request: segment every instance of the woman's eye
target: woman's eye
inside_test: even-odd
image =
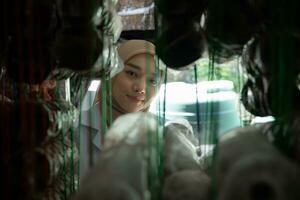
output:
[[[153,85],[157,85],[157,80],[155,79],[150,79],[149,82]]]
[[[135,77],[133,78],[137,77],[137,73],[136,73],[132,71],[126,71],[126,73],[131,77]]]

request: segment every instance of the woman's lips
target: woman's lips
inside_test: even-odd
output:
[[[134,101],[141,102],[139,101],[144,101],[144,97],[142,96],[135,96],[127,95],[128,98]]]

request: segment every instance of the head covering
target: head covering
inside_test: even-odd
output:
[[[131,39],[121,43],[117,48],[118,53],[120,58],[122,59],[123,63],[125,63],[131,58],[137,55],[142,54],[147,54],[152,55],[155,59],[155,45],[149,41],[137,39]],[[101,87],[98,87],[98,89],[96,93],[96,97],[93,104],[97,104],[101,100],[100,95],[101,97],[101,93],[100,91]],[[164,73],[165,65],[160,62],[159,61],[160,78],[162,79]],[[160,84],[163,81],[159,81]]]
[[[155,47],[152,43],[145,40],[129,40],[123,43],[118,47],[118,51],[119,55],[123,61],[124,63],[134,56],[145,53],[154,56],[155,54]]]

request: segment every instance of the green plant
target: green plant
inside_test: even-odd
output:
[[[197,70],[197,80],[199,81],[222,80],[229,80],[233,82],[235,91],[240,93],[240,91],[245,79],[245,75],[240,68],[238,64],[238,62],[231,62],[220,64],[215,63],[211,63],[208,59],[203,59],[196,62]]]

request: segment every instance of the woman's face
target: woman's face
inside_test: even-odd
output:
[[[148,54],[139,54],[127,60],[124,65],[124,69],[112,79],[112,94],[114,99],[124,111],[129,112],[135,112],[140,111],[148,107],[154,97],[156,93],[157,84],[155,70],[155,66],[154,57]]]

